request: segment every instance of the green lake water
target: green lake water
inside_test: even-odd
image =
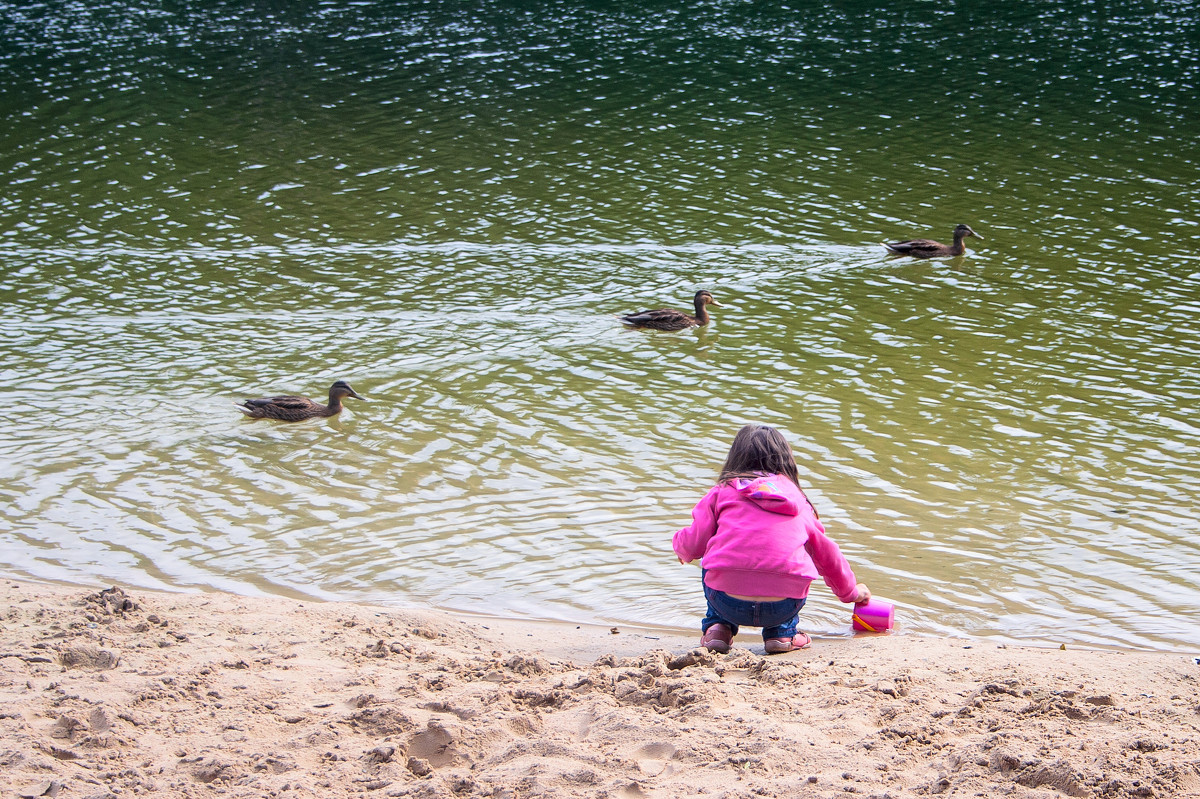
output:
[[[806,490],[863,582],[898,605],[901,631],[1025,642],[1195,651],[1200,607],[1200,14],[1192,2],[857,3],[351,3],[0,3],[0,399],[0,574],[35,580],[349,600],[534,618],[694,629],[703,610],[697,569],[676,563],[669,539],[713,480],[737,427],[758,420],[788,432]],[[243,420],[231,401],[284,392],[321,397],[338,377],[366,396],[335,418],[291,425]],[[663,306],[685,309],[700,287],[724,304],[707,328],[670,334],[625,330],[613,315]],[[959,259],[889,259],[879,242],[922,236],[946,240],[958,222],[982,234]],[[848,609],[816,585],[802,627],[818,635],[849,634]]]

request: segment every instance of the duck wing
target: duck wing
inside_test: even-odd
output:
[[[936,241],[927,239],[916,239],[890,243],[884,243],[883,246],[891,252],[898,254],[913,254],[922,252],[937,251],[945,246]]]
[[[304,418],[325,410],[324,406],[306,397],[294,396],[278,396],[274,397],[248,399],[240,404],[235,404],[243,413],[256,418],[294,419]]]
[[[263,398],[246,400],[245,404],[252,407],[265,407],[269,406],[278,407],[282,409],[291,409],[298,410],[309,409],[318,406],[318,403],[306,397],[296,396],[279,396],[275,397]]]
[[[665,330],[676,330],[695,325],[694,320],[686,314],[680,311],[672,309],[657,309],[655,310],[648,310],[620,317],[623,323],[636,327],[647,327]]]

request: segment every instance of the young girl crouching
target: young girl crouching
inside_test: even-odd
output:
[[[702,582],[708,610],[701,623],[703,647],[721,654],[728,651],[740,625],[760,627],[768,655],[805,647],[812,643],[808,635],[798,630],[798,613],[805,603],[811,581],[820,576],[843,603],[865,604],[872,597],[867,587],[858,582],[836,543],[827,537],[814,507],[799,487],[798,469],[789,443],[777,429],[763,425],[745,425],[736,435],[715,486],[693,507],[693,524],[674,533],[673,548],[683,564],[702,558]]]

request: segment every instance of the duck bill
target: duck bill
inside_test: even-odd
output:
[[[370,401],[366,399],[368,398],[363,397],[355,392],[352,388],[349,395],[360,400],[365,401]]]
[[[718,307],[727,307],[714,299],[708,304]]]

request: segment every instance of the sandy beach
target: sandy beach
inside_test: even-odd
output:
[[[1041,649],[893,634],[815,640],[808,650],[767,657],[753,636],[740,635],[728,656],[696,649],[697,636],[612,628],[463,619],[435,612],[237,596],[51,586],[4,580],[0,652],[0,797],[351,797],[829,797],[841,796],[1200,797],[1200,666],[1183,654]]]

